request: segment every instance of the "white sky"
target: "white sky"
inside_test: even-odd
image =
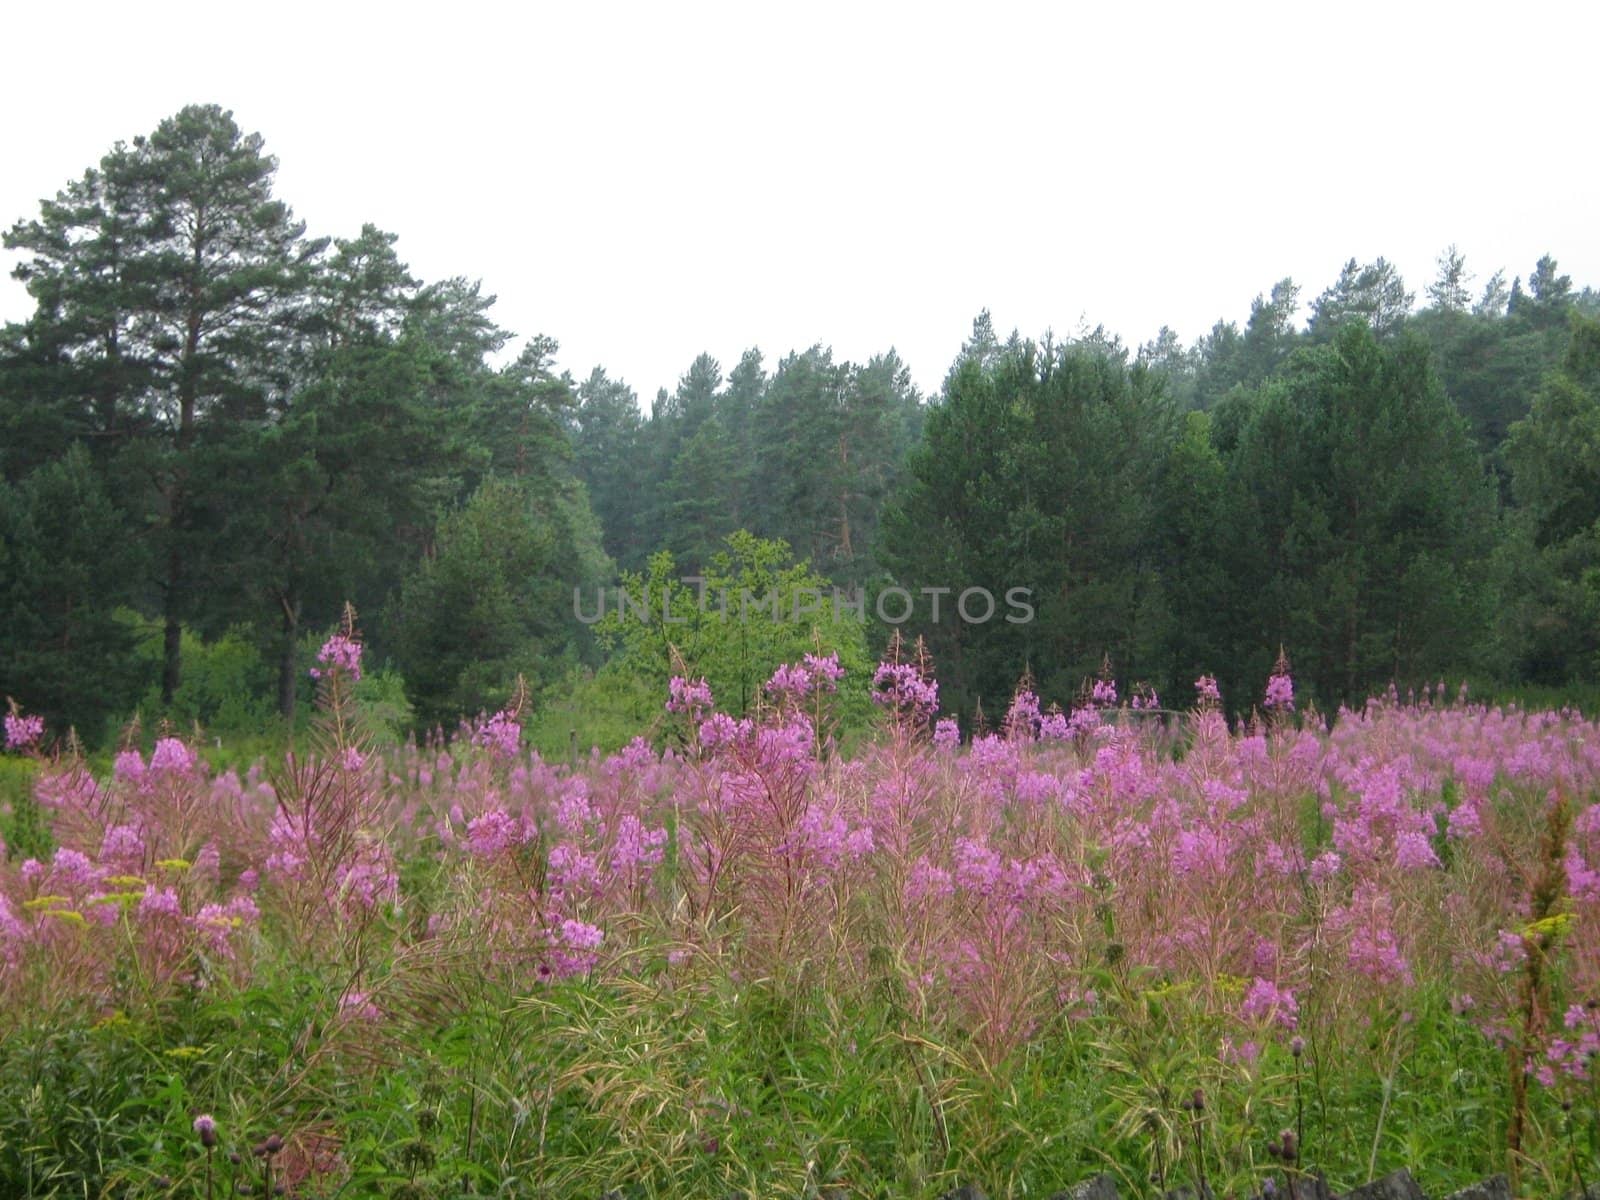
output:
[[[980,308],[1029,336],[1102,322],[1134,346],[1168,323],[1189,343],[1222,315],[1243,322],[1252,296],[1291,274],[1309,303],[1350,256],[1394,260],[1420,298],[1441,249],[1456,242],[1481,285],[1497,266],[1522,276],[1548,250],[1578,285],[1600,285],[1600,162],[1595,153],[1600,4],[1337,4],[766,4],[442,4],[410,5],[205,4],[10,5],[1,19],[0,225],[10,227],[121,140],[146,132],[187,103],[222,103],[281,160],[276,189],[316,234],[354,235],[366,220],[399,234],[398,250],[418,277],[473,276],[499,297],[497,320],[521,336],[544,331],[561,341],[560,364],[581,380],[598,363],[636,388],[645,407],[705,349],[730,370],[745,347],[759,345],[769,363],[819,340],[850,360],[897,347],[925,391],[936,388]],[[1,254],[0,318],[19,319],[32,307]]]

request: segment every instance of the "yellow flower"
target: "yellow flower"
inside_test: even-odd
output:
[[[1522,930],[1523,938],[1532,938],[1545,936],[1558,937],[1564,934],[1577,919],[1575,914],[1569,912],[1555,914],[1531,923]]]

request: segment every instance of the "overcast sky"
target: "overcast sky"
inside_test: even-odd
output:
[[[481,277],[504,327],[559,339],[559,363],[580,379],[597,363],[634,386],[645,406],[705,349],[730,369],[752,344],[775,360],[818,341],[856,361],[895,346],[925,391],[936,388],[980,308],[992,309],[997,327],[1033,335],[1102,323],[1135,346],[1168,323],[1189,343],[1221,316],[1244,321],[1252,296],[1292,274],[1307,304],[1350,257],[1394,260],[1420,297],[1443,247],[1456,242],[1481,285],[1497,266],[1522,276],[1548,250],[1577,284],[1600,285],[1600,162],[1595,154],[1600,4],[1440,5],[1437,15],[1402,3],[1171,5],[614,4],[237,5],[11,5],[0,19],[5,130],[0,147],[0,222],[9,228],[120,140],[146,133],[186,103],[221,103],[280,160],[276,190],[316,234],[353,235],[368,220],[399,235],[398,251],[420,278]],[[19,319],[32,307],[4,255],[0,318]]]

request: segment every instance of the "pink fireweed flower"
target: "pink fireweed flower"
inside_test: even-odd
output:
[[[1274,674],[1270,677],[1265,694],[1264,707],[1272,711],[1294,711],[1294,696],[1292,679],[1288,672]]]
[[[950,872],[930,861],[925,857],[920,857],[912,864],[904,886],[904,896],[907,903],[913,905],[929,898],[941,899],[951,897],[954,892],[954,881]]]
[[[572,900],[597,898],[603,893],[606,881],[598,859],[593,855],[585,853],[571,843],[563,842],[552,848],[548,860],[548,887],[551,897],[558,902]]]
[[[1334,851],[1326,851],[1313,860],[1309,868],[1309,875],[1312,882],[1319,884],[1327,882],[1335,877],[1343,865],[1342,857]]]
[[[1207,675],[1202,675],[1195,683],[1197,695],[1197,703],[1203,708],[1221,705],[1220,690],[1214,677]]]
[[[1037,695],[1029,689],[1019,689],[1015,695],[1006,716],[1003,727],[1010,738],[1024,740],[1032,740],[1036,737],[1041,719],[1041,712]]]
[[[776,697],[791,697],[798,700],[804,698],[812,690],[814,681],[810,673],[804,666],[785,664],[779,666],[764,686],[767,692]]]
[[[1109,679],[1102,679],[1095,682],[1091,694],[1091,703],[1098,707],[1115,707],[1118,702],[1118,694],[1115,682]]]
[[[86,889],[98,883],[102,874],[82,852],[68,847],[57,849],[52,862],[50,877],[52,885],[70,891]]]
[[[113,825],[105,831],[98,857],[102,866],[108,867],[119,873],[136,873],[143,862],[146,847],[138,828],[126,825]]]
[[[128,749],[118,753],[114,759],[113,774],[117,780],[133,784],[139,783],[146,775],[146,765],[138,750]]]
[[[22,948],[28,939],[28,928],[18,916],[10,901],[4,893],[0,891],[0,964],[14,965],[21,955]]]
[[[837,690],[837,683],[847,674],[839,661],[836,653],[822,656],[807,653],[803,658],[803,666],[810,676],[814,688],[833,692]]]
[[[750,736],[753,727],[748,720],[737,720],[726,714],[718,712],[699,725],[699,739],[702,746],[711,749],[739,744]]]
[[[496,757],[508,759],[518,757],[522,728],[512,712],[503,709],[479,724],[473,736],[473,744],[490,749]]]
[[[1280,988],[1265,978],[1257,977],[1245,996],[1240,1011],[1244,1020],[1252,1022],[1270,1022],[1291,1031],[1297,1027],[1299,1006],[1291,990]]]
[[[189,924],[212,953],[223,959],[232,959],[234,955],[233,936],[238,930],[257,924],[260,917],[260,910],[249,896],[237,896],[225,904],[207,903],[190,919]]]
[[[628,813],[620,821],[612,851],[611,868],[613,875],[624,876],[635,869],[647,871],[662,863],[667,836],[666,828],[646,829],[637,816]]]
[[[361,677],[362,644],[342,633],[334,634],[320,649],[316,658],[327,670],[314,667],[310,670],[311,677],[319,679],[331,674],[335,671],[341,671],[348,675],[352,682],[358,682]]]
[[[1237,1063],[1248,1068],[1254,1065],[1260,1056],[1260,1044],[1254,1040],[1248,1040],[1235,1044],[1231,1038],[1224,1037],[1221,1041],[1219,1055],[1224,1062]]]
[[[153,885],[148,885],[138,905],[138,913],[142,919],[161,918],[181,918],[183,914],[180,902],[175,889],[170,887],[158,889]]]
[[[347,991],[341,998],[339,1005],[339,1015],[344,1019],[373,1023],[381,1021],[383,1017],[381,1010],[372,1001],[369,992],[358,990]]]
[[[398,893],[398,876],[391,868],[384,853],[378,852],[369,856],[367,860],[338,864],[333,873],[334,894],[329,895],[329,900],[342,899],[347,908],[369,911],[375,910],[380,903],[393,900]]]
[[[42,717],[35,715],[24,716],[19,713],[8,713],[4,719],[7,749],[19,751],[33,746],[42,738],[44,731],[44,722]]]
[[[152,754],[149,766],[150,771],[157,774],[188,775],[192,773],[198,759],[194,751],[177,738],[163,738],[158,741]]]
[[[934,745],[940,749],[949,751],[958,748],[960,741],[959,724],[953,716],[939,719],[936,724],[933,739]]]
[[[1588,867],[1578,847],[1570,847],[1564,863],[1568,882],[1568,889],[1574,900],[1592,902],[1600,901],[1600,870]]]
[[[305,821],[295,819],[285,812],[279,811],[274,816],[268,830],[268,847],[270,851],[264,863],[268,875],[280,875],[294,880],[302,877],[305,864],[321,840],[316,830]]]
[[[674,675],[669,682],[669,699],[666,707],[668,711],[688,713],[710,709],[713,705],[713,695],[705,679],[688,680]]]
[[[555,813],[557,824],[568,833],[577,834],[596,818],[590,800],[587,780],[581,777],[564,782],[557,802]]]
[[[1043,715],[1040,720],[1039,735],[1041,740],[1061,741],[1068,740],[1073,733],[1068,716],[1060,711],[1056,711]]]
[[[472,855],[482,858],[494,858],[521,844],[524,840],[522,822],[502,809],[491,809],[470,820],[467,824],[466,848]]]
[[[553,933],[552,942],[551,970],[558,977],[567,977],[589,973],[598,964],[599,956],[596,952],[604,939],[604,932],[593,925],[567,917]]]
[[[938,683],[924,678],[912,664],[897,664],[884,662],[879,664],[873,680],[873,701],[881,706],[908,711],[911,715],[925,719],[932,716],[938,709]]]
[[[1426,836],[1413,831],[1406,831],[1398,834],[1395,843],[1395,864],[1403,870],[1411,870],[1442,867],[1442,865]]]

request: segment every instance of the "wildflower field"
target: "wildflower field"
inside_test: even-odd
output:
[[[849,681],[834,658],[810,657],[776,672],[753,716],[735,719],[698,679],[674,679],[656,735],[611,756],[556,765],[524,749],[515,708],[482,720],[449,742],[382,753],[360,736],[349,702],[361,646],[336,636],[322,651],[318,752],[218,774],[181,738],[124,750],[102,778],[71,753],[44,750],[39,726],[17,711],[6,720],[12,790],[0,882],[0,1196],[164,1196],[935,1197],[968,1183],[994,1196],[1043,1196],[1105,1171],[1128,1197],[1187,1187],[1221,1196],[1291,1195],[1314,1169],[1339,1191],[1404,1166],[1437,1195],[1505,1170],[1522,1196],[1561,1196],[1600,1179],[1594,1054],[1600,1049],[1600,726],[1576,713],[1488,708],[1439,690],[1324,717],[1298,709],[1286,667],[1267,682],[1258,715],[1230,726],[1209,678],[1183,713],[1123,699],[1104,681],[1072,713],[1044,712],[1025,684],[995,731],[960,730],[938,716],[938,687],[925,663],[895,655],[870,681],[879,722],[848,757],[835,751],[833,711]]]

